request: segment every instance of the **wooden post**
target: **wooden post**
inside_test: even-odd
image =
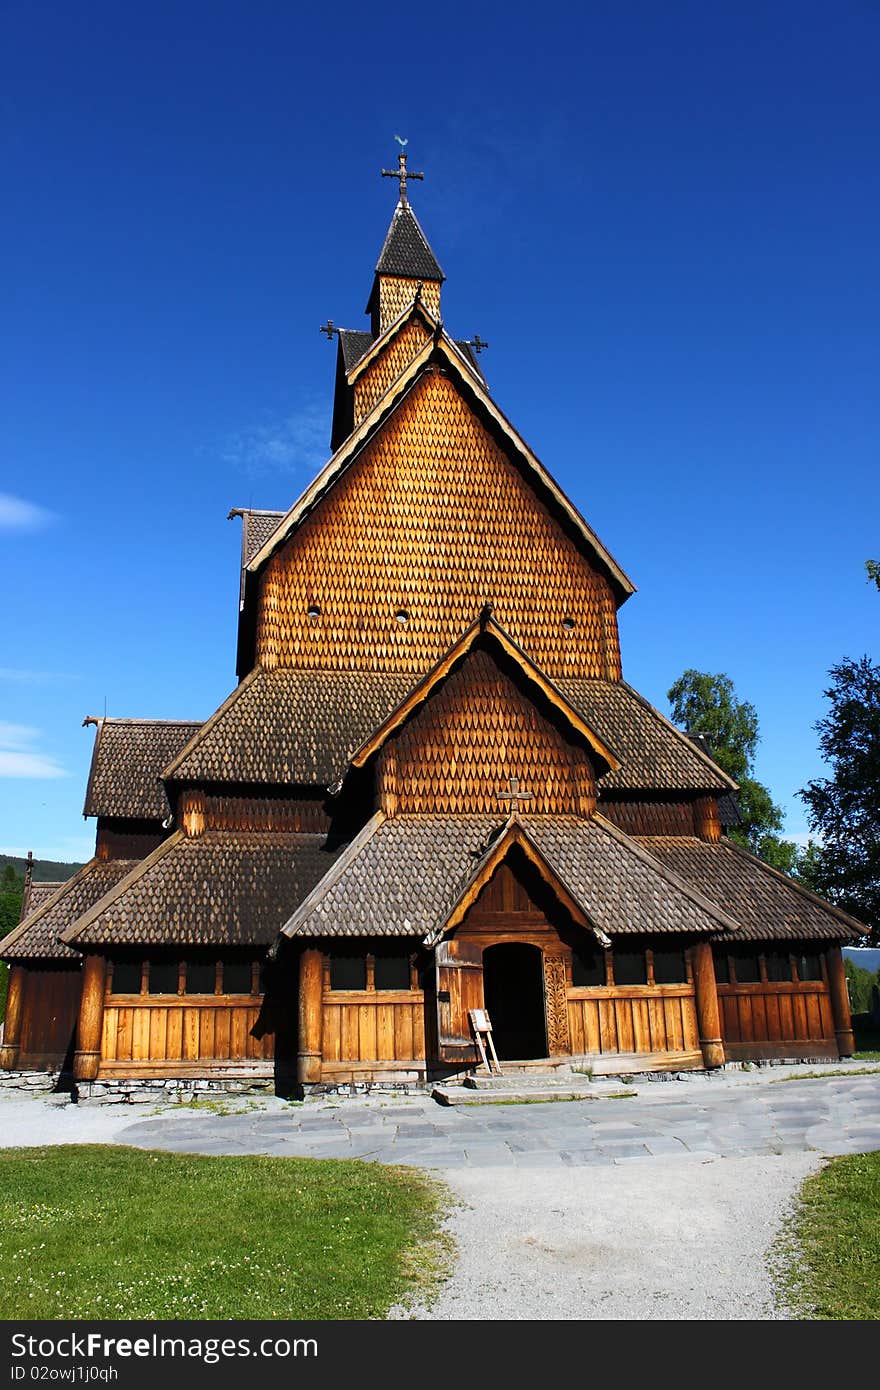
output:
[[[297,1070],[297,1080],[302,1084],[312,1084],[321,1081],[322,1059],[322,1017],[323,963],[321,951],[310,947],[301,952],[299,967],[299,1024]]]
[[[848,991],[842,955],[840,947],[836,945],[827,952],[827,967],[831,1004],[838,1050],[840,1057],[852,1056],[855,1048]]]
[[[697,799],[694,803],[693,811],[695,832],[698,837],[710,842],[717,842],[723,837],[717,798],[713,796],[705,796]]]
[[[24,966],[13,965],[10,970],[3,1039],[3,1045],[0,1049],[0,1069],[12,1070],[17,1067],[20,1043],[23,995],[25,976]]]
[[[712,949],[709,941],[702,941],[692,948],[692,969],[700,1044],[705,1068],[710,1069],[722,1066],[726,1059],[720,1031],[720,1018]]]
[[[100,1061],[106,978],[106,959],[101,955],[89,954],[84,959],[82,991],[77,1032],[77,1041],[74,1062],[74,1079],[84,1081],[96,1079]]]

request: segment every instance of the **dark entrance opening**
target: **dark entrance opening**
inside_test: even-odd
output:
[[[496,1050],[500,1059],[521,1060],[547,1057],[542,956],[540,948],[524,943],[502,943],[486,948],[483,953],[483,973],[485,1005],[491,1020]]]

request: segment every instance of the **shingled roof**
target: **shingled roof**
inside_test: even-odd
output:
[[[397,816],[387,820],[381,813],[375,816],[281,930],[288,936],[432,936],[441,930],[478,869],[495,836],[505,829],[496,817],[483,815]],[[589,920],[607,936],[636,932],[718,932],[719,928],[734,931],[736,924],[719,908],[601,818],[585,820],[572,816],[523,816],[518,823]]]
[[[20,915],[20,921],[35,911],[47,901],[67,880],[61,881],[41,881],[37,882],[31,881],[26,887],[22,897],[22,907]]]
[[[590,679],[560,678],[555,682],[568,701],[616,752],[622,764],[620,769],[603,777],[600,784],[603,793],[625,789],[727,791],[736,789],[736,785],[707,754],[625,682]]]
[[[426,237],[409,203],[399,202],[395,210],[376,267],[376,274],[442,282],[445,277],[430,247]]]
[[[101,899],[137,864],[136,860],[101,860],[93,859],[50,895],[42,900],[0,944],[0,957],[10,960],[47,959],[75,961],[79,953],[59,942],[57,937],[79,917]]]
[[[341,349],[344,369],[347,374],[353,369],[372,345],[374,340],[371,332],[357,330],[339,329],[339,341]]]
[[[247,509],[234,507],[228,514],[228,520],[239,515],[242,519],[242,568],[244,568],[271,535],[285,515],[284,511]]]
[[[343,776],[353,756],[421,682],[404,673],[349,671],[307,671],[255,668],[203,726],[195,726],[195,733],[162,773],[177,781],[226,781],[283,785],[332,785]],[[560,679],[554,683],[572,708],[616,752],[623,766],[599,779],[600,790],[726,790],[731,784],[718,767],[624,682]]]
[[[329,787],[345,773],[350,755],[401,701],[414,684],[412,676],[386,673],[273,670],[255,668],[167,767],[164,775],[177,781],[227,781],[281,785],[312,784]]]
[[[786,876],[728,840],[712,843],[689,837],[640,837],[636,839],[652,856],[719,905],[741,925],[736,939],[755,941],[779,939],[824,939],[851,940],[864,935],[867,929],[850,916],[822,900]],[[730,939],[726,934],[715,939]]]
[[[171,813],[160,777],[163,769],[179,752],[200,726],[199,721],[177,721],[103,718],[97,721],[98,727],[84,805],[83,815],[163,820]]]
[[[79,945],[104,946],[181,944],[200,945],[267,945],[274,940],[285,919],[334,863],[340,851],[326,848],[326,836],[233,831],[209,831],[197,838],[188,838],[179,830],[129,873],[108,896],[69,928],[64,939]]]

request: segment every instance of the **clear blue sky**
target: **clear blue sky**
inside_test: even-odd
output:
[[[447,276],[443,311],[451,332],[490,340],[483,362],[494,396],[640,587],[621,613],[625,676],[662,709],[670,682],[687,666],[728,673],[761,715],[758,775],[787,809],[790,834],[807,829],[795,790],[821,771],[814,730],[829,667],[845,655],[876,654],[880,597],[865,584],[863,560],[880,554],[878,440],[880,3],[875,0],[700,0],[423,6],[309,5],[252,0],[0,2],[2,354],[1,521],[4,645],[0,698],[0,849],[86,858],[94,831],[80,816],[93,731],[79,728],[86,714],[208,717],[233,685],[240,524],[225,521],[231,505],[287,508],[326,457],[335,351],[317,331],[324,319],[359,328],[377,254],[394,204],[394,186],[377,175],[395,160],[394,132],[410,138],[411,166],[427,173],[412,200]]]

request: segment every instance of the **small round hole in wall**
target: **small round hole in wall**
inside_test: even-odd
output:
[[[408,611],[402,608],[395,611],[395,618],[398,624],[403,627],[407,625],[411,616]]]
[[[562,620],[562,628],[566,633],[570,633],[574,631],[576,626],[575,620],[570,616],[565,616]]]
[[[309,605],[307,612],[307,617],[312,624],[316,623],[320,617],[321,613],[320,607],[317,604],[313,603]]]

